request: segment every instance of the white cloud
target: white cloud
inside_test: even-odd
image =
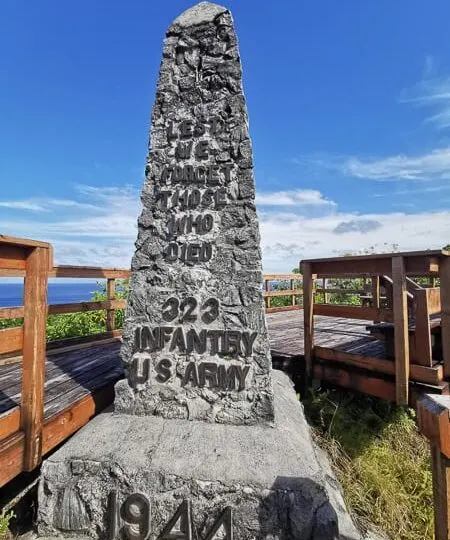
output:
[[[39,207],[46,211],[36,219],[32,213],[25,220],[22,213],[16,218],[0,216],[0,231],[4,234],[47,241],[51,242],[55,249],[55,261],[59,264],[91,265],[129,267],[136,237],[136,225],[141,206],[138,191],[130,186],[100,188],[81,185],[76,187],[76,199],[67,199],[41,198],[31,201],[14,201],[15,205],[9,208],[19,208],[23,206],[27,209],[39,200]]]
[[[441,248],[450,242],[450,211],[446,212],[370,214],[359,215],[338,213],[332,215],[309,219],[299,216],[290,215],[289,219],[277,213],[262,216],[260,222],[263,253],[264,272],[286,272],[297,266],[300,259],[342,255],[348,252],[359,252],[367,249],[380,252],[392,251],[392,246],[398,244],[400,250],[404,251]],[[358,223],[364,225],[348,227],[348,232],[343,233],[341,223]],[[363,227],[368,222],[378,223],[377,227]],[[336,234],[336,229],[340,230],[341,234]]]
[[[425,120],[434,124],[440,129],[446,129],[450,127],[450,77],[432,78],[431,79],[425,78],[411,88],[403,90],[400,97],[400,102],[405,103],[409,103],[417,106],[428,107],[432,109],[433,113]]]
[[[324,206],[336,206],[335,202],[325,198],[321,192],[317,190],[305,189],[298,189],[298,190],[271,192],[261,192],[256,194],[256,204],[260,205],[277,206]]]
[[[398,154],[385,157],[369,158],[365,159],[355,156],[341,156],[321,154],[316,156],[300,156],[291,160],[303,169],[311,169],[315,170],[324,169],[342,174],[349,177],[378,181],[435,181],[450,180],[450,147],[442,147],[418,155]]]
[[[339,255],[349,251],[358,251],[373,248],[380,251],[388,251],[393,244],[399,244],[400,248],[406,250],[438,248],[450,242],[450,212],[367,214],[361,215],[339,212],[334,205],[322,206],[328,211],[322,216],[307,216],[309,205],[279,204],[276,209],[264,204],[259,209],[263,254],[263,267],[265,272],[286,272],[297,266],[299,259]],[[41,214],[30,213],[25,220],[22,213],[15,219],[0,218],[0,233],[50,241],[54,245],[56,263],[61,264],[92,265],[115,267],[129,267],[136,238],[136,222],[141,209],[138,190],[130,186],[102,188],[83,186],[77,188],[77,195],[72,204],[68,203]],[[279,192],[271,193],[262,193],[263,200],[280,200]],[[324,196],[311,190],[310,200],[321,200]],[[50,208],[47,200],[41,199],[43,207]],[[80,206],[90,204],[89,212]]]
[[[0,206],[5,208],[21,210],[38,211],[45,211],[45,208],[41,205],[31,200],[25,200],[21,201],[0,201]]]
[[[416,156],[401,155],[397,155],[379,159],[368,160],[364,161],[356,157],[348,158],[340,167],[343,173],[355,177],[374,180],[437,180],[450,179],[450,147],[433,150],[428,153]]]

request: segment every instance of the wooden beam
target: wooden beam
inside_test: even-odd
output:
[[[276,307],[266,308],[266,313],[274,313],[288,311],[294,311],[303,309],[303,305],[298,305],[292,306],[284,306]]]
[[[124,269],[110,268],[94,267],[78,266],[58,265],[53,267],[50,277],[73,278],[102,278],[106,279],[111,278],[124,279],[129,278],[131,274],[130,270]]]
[[[263,278],[264,280],[275,281],[289,280],[291,279],[301,281],[302,279],[302,275],[300,274],[264,274]]]
[[[346,318],[366,320],[372,321],[376,319],[387,322],[392,322],[393,318],[392,310],[378,310],[374,308],[350,305],[318,304],[314,304],[314,314],[317,315],[328,316],[337,318],[341,317]]]
[[[435,540],[450,540],[450,460],[441,453],[438,445],[430,444],[432,468],[433,488],[434,527],[435,533]]]
[[[22,472],[23,461],[25,442],[24,432],[19,432],[12,435],[5,440],[0,442],[0,488]]]
[[[440,452],[450,459],[450,396],[436,396],[426,394],[417,402],[417,421],[420,432],[429,439],[430,443],[439,446]]]
[[[393,300],[394,322],[395,359],[396,373],[396,403],[400,405],[408,406],[409,376],[409,347],[408,324],[407,298],[406,279],[404,260],[401,256],[392,257]]]
[[[5,244],[0,246],[0,267],[4,269],[13,270],[25,270],[25,262],[27,255],[27,249],[19,246]]]
[[[0,442],[7,438],[11,435],[19,431],[20,431],[20,410],[18,406],[12,410],[4,414],[0,418]]]
[[[441,312],[441,291],[439,287],[426,288],[427,299],[429,314],[432,315],[437,314]]]
[[[441,330],[443,354],[444,371],[444,375],[446,378],[450,378],[450,259],[448,257],[442,260],[440,270],[440,282],[441,304]]]
[[[114,278],[109,278],[107,281],[106,292],[108,301],[112,302],[115,301],[116,291],[116,282]],[[115,328],[115,309],[111,307],[107,308],[106,317],[106,323],[107,331],[113,331]]]
[[[346,388],[390,401],[395,401],[395,387],[393,382],[365,373],[363,374],[352,371],[339,366],[332,366],[324,364],[315,361],[313,369],[314,377],[340,387]]]
[[[266,309],[272,308],[271,307],[271,300],[269,295],[270,291],[270,279],[266,278],[264,280],[265,291],[264,295],[265,301],[265,305]]]
[[[372,307],[375,309],[379,310],[381,307],[380,298],[381,300],[380,287],[380,276],[376,275],[372,275],[374,276],[371,276],[371,283],[372,303]],[[375,324],[381,321],[375,319],[373,320],[374,324]]]
[[[322,278],[322,290],[324,297],[324,304],[328,304],[329,298],[329,294],[328,296],[329,291],[327,288],[327,282],[326,278]]]
[[[48,306],[48,314],[51,315],[80,312],[93,311],[105,309],[112,311],[126,307],[126,300],[119,299],[119,300],[96,301],[90,302],[85,302],[62,304],[52,304]],[[0,308],[0,319],[20,318],[24,317],[24,307],[12,307],[10,308]],[[288,291],[286,295],[290,295]]]
[[[110,383],[93,395],[88,395],[70,407],[45,421],[43,432],[43,439],[42,450],[44,455],[50,451],[87,423],[91,419],[97,414],[112,403],[114,399],[114,383]]]
[[[305,389],[312,374],[314,338],[314,280],[315,276],[312,273],[312,266],[308,263],[302,264],[303,274],[303,291],[304,327],[304,346],[305,368]]]
[[[0,354],[4,354],[16,352],[21,350],[23,346],[23,327],[16,327],[0,330]]]
[[[364,276],[369,277],[373,275],[390,275],[392,267],[391,260],[395,257],[401,256],[401,254],[380,254],[382,255],[354,256],[335,258],[310,260],[302,261],[301,265],[308,263],[312,265],[312,272],[316,274],[319,278],[325,277]],[[405,254],[404,259],[405,273],[409,275],[420,276],[432,275],[438,273],[440,261],[446,257],[441,257],[441,252],[419,253],[417,254]]]
[[[322,293],[338,294],[342,294],[355,295],[364,294],[366,291],[363,289],[351,289],[337,288],[333,288],[315,287],[315,293],[324,292]]]
[[[25,275],[25,270],[14,269],[2,268],[0,266],[0,277],[13,277],[17,278],[18,277],[22,277],[22,279]]]
[[[291,305],[294,306],[296,305],[296,295],[294,294],[292,294],[291,299]],[[294,290],[295,286],[294,281],[292,278],[290,281],[290,286],[291,290]],[[301,289],[301,294],[303,294],[303,289]]]
[[[334,362],[389,375],[395,375],[395,364],[390,360],[353,353],[350,353],[316,345],[314,348],[314,358],[316,359]],[[411,364],[411,379],[416,381],[434,385],[438,385],[444,380],[442,364],[431,367],[426,367],[414,364]]]
[[[0,235],[0,244],[6,244],[15,245],[23,247],[30,247],[32,248],[37,247],[41,247],[50,249],[52,245],[47,242],[43,242],[30,239],[26,239],[4,235]]]
[[[425,366],[432,366],[432,342],[431,337],[429,305],[428,302],[427,289],[422,289],[415,292],[415,323],[414,346],[414,358],[412,358],[413,362]]]
[[[0,319],[22,318],[23,318],[24,314],[24,309],[20,306],[21,307],[0,308]]]
[[[435,535],[436,540],[449,540],[450,536],[450,421],[450,396],[439,396],[425,395],[417,402],[417,416],[418,426],[422,434],[429,438],[432,464]]]
[[[42,428],[44,404],[46,333],[47,292],[49,249],[37,247],[32,250],[27,259],[24,295],[24,327],[22,375],[21,410],[21,427],[25,434],[24,470],[28,471],[33,470],[41,461]]]
[[[392,378],[385,375],[377,374],[371,374],[366,371],[351,369],[349,367],[333,365],[316,361],[313,369],[314,377],[340,387],[346,388],[394,402],[396,399],[396,393],[395,382]],[[414,407],[418,398],[426,393],[434,393],[439,395],[448,393],[449,389],[448,383],[444,382],[437,385],[430,385],[418,382],[410,382],[409,401],[409,405]]]
[[[48,306],[48,314],[52,315],[68,313],[92,311],[107,309],[105,310],[111,309],[113,310],[123,308],[126,306],[126,300],[107,300],[105,301],[81,302],[77,303],[65,304],[53,304]]]
[[[290,296],[303,295],[303,290],[301,289],[288,289],[284,290],[278,290],[274,291],[264,292],[264,297],[266,298],[275,297],[286,296]]]

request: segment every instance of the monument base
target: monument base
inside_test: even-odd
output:
[[[38,532],[42,536],[87,536],[100,539],[120,536],[131,540],[169,538],[282,539],[322,540],[343,539],[350,540],[362,538],[348,514],[338,485],[323,454],[314,446],[309,429],[289,378],[284,374],[275,370],[273,376],[275,399],[275,426],[240,426],[213,424],[199,421],[169,420],[153,416],[141,417],[107,412],[95,418],[43,464],[39,489]]]

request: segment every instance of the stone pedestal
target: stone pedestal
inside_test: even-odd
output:
[[[360,535],[348,515],[337,483],[321,453],[314,447],[309,429],[289,378],[281,372],[273,371],[275,399],[275,422],[273,427],[263,425],[245,426],[210,424],[200,421],[168,420],[153,416],[140,417],[109,412],[98,416],[44,463],[39,491],[39,509],[38,524],[40,536],[70,536],[85,535],[94,538],[174,538],[295,539],[304,540],[361,539]]]

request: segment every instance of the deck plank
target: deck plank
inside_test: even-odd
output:
[[[115,342],[76,351],[64,352],[60,354],[54,354],[47,357],[45,383],[45,398],[44,407],[46,420],[51,415],[67,407],[69,398],[76,402],[80,398],[100,388],[113,379],[121,378],[122,370],[119,356],[120,342]],[[9,366],[0,366],[0,416],[20,404],[21,374],[21,364],[15,364],[13,369]]]

